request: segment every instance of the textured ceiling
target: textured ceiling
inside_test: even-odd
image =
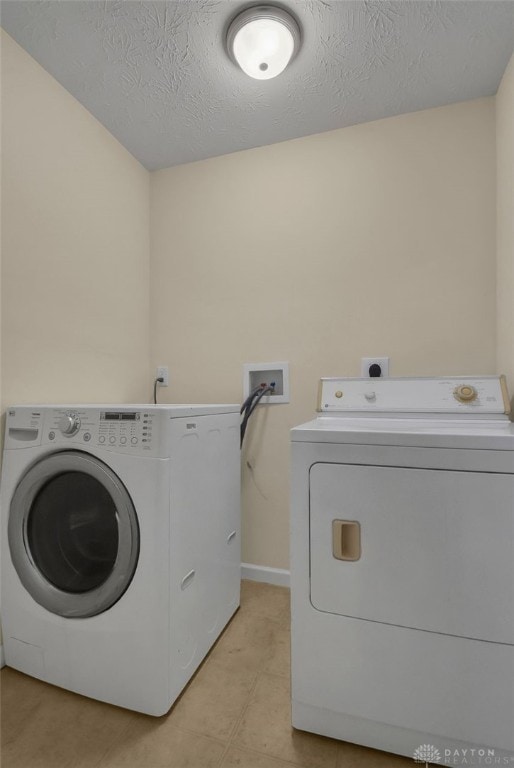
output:
[[[5,30],[110,130],[148,169],[152,170],[407,112],[494,94],[513,49],[514,3],[510,0],[401,0],[287,0],[284,4],[296,14],[303,28],[303,46],[297,58],[281,76],[268,82],[248,79],[228,58],[222,45],[225,28],[239,9],[253,3],[224,0],[135,1],[129,0],[3,0],[0,20]]]

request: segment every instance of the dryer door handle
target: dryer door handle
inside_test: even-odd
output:
[[[360,559],[361,555],[361,542],[360,523],[356,521],[342,520],[332,520],[332,541],[333,557],[340,560],[347,561],[356,561]]]

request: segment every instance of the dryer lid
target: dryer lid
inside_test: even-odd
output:
[[[514,451],[514,425],[506,419],[477,420],[423,419],[363,417],[356,418],[346,415],[332,416],[319,417],[291,430],[291,442],[346,444],[381,446],[444,448],[480,450]]]

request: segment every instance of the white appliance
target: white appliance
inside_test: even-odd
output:
[[[296,728],[436,763],[463,764],[463,755],[492,759],[514,760],[514,426],[507,418],[509,403],[503,377],[428,379],[322,379],[318,418],[292,430],[291,584],[292,598],[292,722]]]
[[[239,605],[240,587],[240,492],[239,405],[165,405],[25,406],[10,407],[7,412],[1,495],[2,515],[2,625],[7,665],[45,681],[106,702],[156,716],[167,712]]]

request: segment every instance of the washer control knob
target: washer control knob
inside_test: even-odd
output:
[[[61,416],[58,422],[58,427],[62,434],[67,435],[72,435],[76,433],[80,428],[80,419],[74,414],[66,414]]]
[[[459,385],[453,392],[455,399],[461,402],[465,403],[472,402],[477,399],[478,395],[476,388],[470,385]]]
[[[343,397],[343,392],[340,390],[339,390],[335,392],[335,397],[338,398],[338,399]]]
[[[374,391],[370,391],[365,393],[365,399],[369,402],[374,402],[376,399],[376,394]]]

